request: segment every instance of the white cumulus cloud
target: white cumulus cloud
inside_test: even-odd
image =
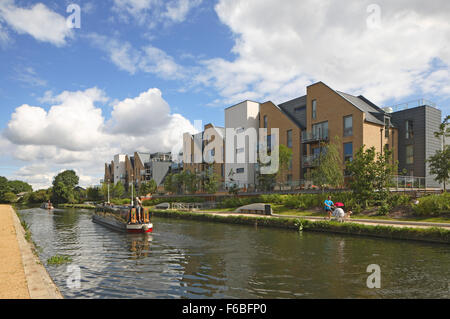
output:
[[[202,61],[204,69],[197,77],[198,82],[214,88],[222,95],[222,101],[233,102],[246,98],[271,99],[278,101],[304,94],[306,84],[317,81],[322,81],[337,89],[363,94],[379,103],[391,99],[400,99],[412,94],[429,92],[432,88],[441,87],[435,83],[450,83],[448,73],[450,62],[450,2],[446,0],[437,0],[425,5],[420,0],[377,1],[377,11],[373,11],[372,0],[339,1],[293,0],[278,1],[274,0],[220,0],[215,8],[219,18],[233,33],[235,43],[232,51],[235,55],[234,59],[219,58]],[[426,78],[429,82],[424,88],[419,85],[428,74],[435,71],[435,60],[439,60],[442,71]]]
[[[7,25],[20,34],[29,34],[37,40],[39,41],[52,43],[57,46],[62,46],[66,44],[67,39],[73,37],[72,29],[67,26],[65,17],[51,10],[41,2],[26,8],[17,7],[14,0],[2,0],[0,3],[0,22],[4,21]],[[0,39],[1,37],[1,28],[0,30]]]
[[[105,92],[97,88],[91,88],[84,91],[66,91],[54,97],[49,91],[42,100],[53,105],[48,107],[23,105],[16,108],[0,138],[0,145],[4,146],[13,157],[28,164],[13,174],[37,187],[50,186],[52,176],[65,169],[76,169],[84,186],[98,183],[104,172],[104,162],[110,162],[115,154],[122,153],[170,151],[176,154],[182,149],[182,134],[187,131],[195,132],[193,125],[181,115],[172,113],[169,105],[163,98],[160,90],[155,88],[150,89],[134,97],[111,103],[113,107],[108,121],[103,114],[100,105],[109,101]],[[41,168],[45,162],[45,169]]]

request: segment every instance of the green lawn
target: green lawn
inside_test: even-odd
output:
[[[450,223],[450,217],[443,216],[431,217],[414,217],[394,218],[387,216],[370,216],[359,214],[355,214],[357,215],[352,215],[351,219],[358,219],[381,220],[403,221],[424,222],[446,223]],[[326,217],[325,213],[320,213],[308,211],[286,210],[279,212],[273,212],[280,215],[306,217],[304,216],[322,217]]]
[[[450,223],[450,216],[424,217],[415,217],[415,216],[400,218],[394,218],[387,216],[369,216],[361,214],[355,214],[350,218],[355,219],[384,220],[401,221],[426,222],[445,223]],[[274,214],[289,216],[308,217],[308,216],[315,217],[323,217],[327,216],[324,211],[320,211],[308,210],[302,211],[289,208],[282,205],[272,204],[272,207]],[[201,211],[208,212],[234,212],[238,207],[232,208],[224,208],[206,209]]]

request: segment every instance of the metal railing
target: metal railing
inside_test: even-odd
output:
[[[317,154],[313,155],[309,155],[305,156],[302,157],[302,161],[303,167],[313,167],[318,165],[318,163],[319,155]]]
[[[433,102],[425,99],[418,99],[416,100],[415,100],[387,107],[383,107],[384,111],[385,110],[391,109],[393,113],[394,112],[400,111],[412,108],[427,105],[425,106],[430,106],[436,108],[438,108],[436,104],[436,103]]]
[[[315,132],[303,132],[302,135],[302,143],[307,143],[319,141],[325,141],[329,139],[328,134],[328,130],[323,130],[325,131]]]
[[[425,177],[405,176],[392,176],[391,188],[400,189],[425,189],[426,187],[426,181]]]

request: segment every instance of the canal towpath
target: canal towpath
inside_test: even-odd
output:
[[[0,205],[0,299],[59,299],[63,298],[61,294],[37,256],[32,252],[32,244],[25,239],[25,232],[16,213],[10,205]]]

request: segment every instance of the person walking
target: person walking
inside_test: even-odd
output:
[[[331,196],[328,196],[327,200],[324,201],[324,208],[328,215],[328,218],[331,219],[331,217],[333,209],[334,204],[332,200],[331,201]]]

